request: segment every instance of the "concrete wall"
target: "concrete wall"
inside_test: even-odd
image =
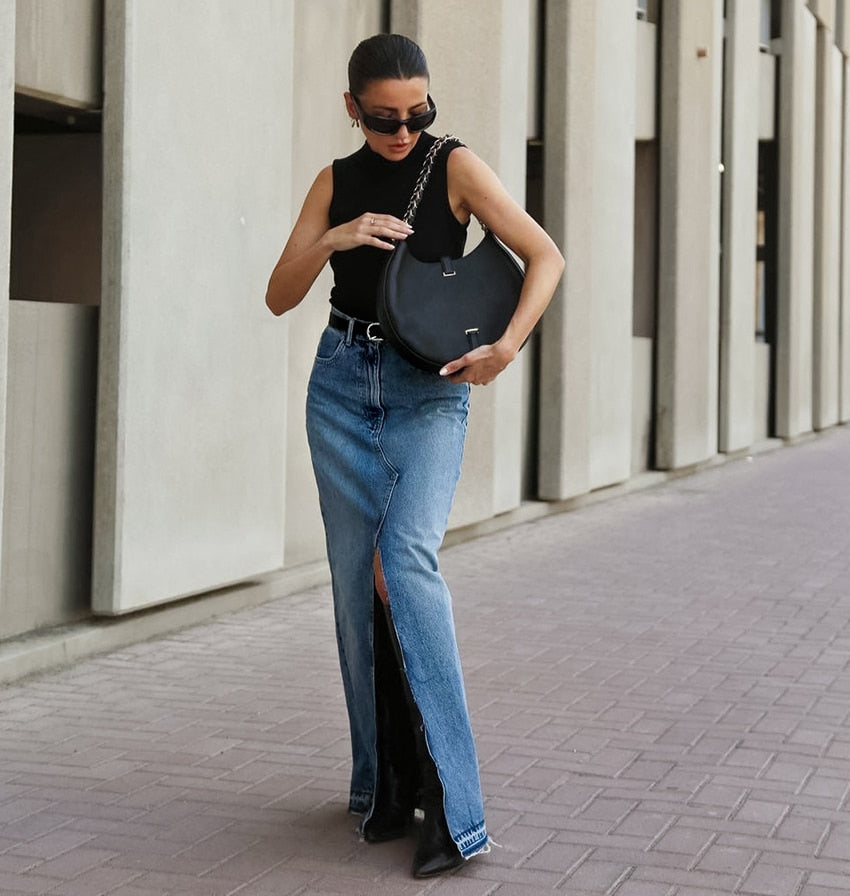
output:
[[[754,300],[755,250],[757,237],[758,119],[752,111],[760,106],[759,49],[759,7],[750,0],[730,0],[726,7],[726,31],[723,163],[723,212],[722,225],[724,237],[721,265],[720,393],[718,446],[721,451],[739,450],[752,444],[754,436],[755,341]]]
[[[95,392],[97,350],[97,308],[71,304],[15,301],[10,303],[10,343],[7,400],[8,427],[5,448],[5,498],[2,517],[2,567],[0,571],[0,637],[8,637],[50,625],[65,623],[90,614],[92,543],[92,499],[94,468]]]
[[[101,98],[100,4],[94,0],[0,4],[0,390],[1,475],[0,638],[95,612],[119,613],[225,587],[283,567],[319,573],[325,546],[304,431],[304,397],[316,342],[327,316],[331,272],[325,271],[301,307],[278,320],[262,304],[266,281],[309,186],[321,166],[358,148],[363,133],[350,129],[342,102],[348,56],[358,40],[387,27],[412,34],[428,52],[440,115],[435,132],[455,132],[497,170],[513,195],[541,215],[568,258],[564,280],[535,340],[495,386],[474,390],[468,452],[451,526],[484,524],[534,496],[539,442],[539,496],[556,501],[619,482],[653,465],[679,470],[723,451],[743,451],[767,435],[769,409],[775,411],[777,435],[791,437],[850,418],[850,158],[847,145],[849,24],[845,0],[783,0],[783,33],[767,53],[756,53],[756,3],[726,0],[726,70],[722,70],[721,0],[652,5],[660,26],[636,20],[633,0],[570,3],[505,0],[325,0],[319,3],[257,1],[250,7],[200,0],[107,0],[104,135],[18,136],[13,250],[10,245],[14,81],[24,111],[52,109],[63,127],[71,105],[78,120],[96,126]],[[771,391],[771,345],[754,343],[755,139],[780,142],[776,388]],[[98,308],[101,296],[93,550],[87,556],[80,508],[91,507],[91,357]],[[10,303],[6,291],[11,276],[15,296],[52,301]],[[720,217],[721,114],[723,118],[723,221]],[[544,11],[547,25],[542,47],[536,25]],[[105,205],[100,233],[101,150]]]
[[[101,135],[86,133],[16,135],[12,201],[11,302],[6,303],[10,313],[6,406],[9,422],[5,444],[5,498],[2,508],[2,561],[0,565],[0,636],[7,637],[45,626],[65,623],[91,612],[92,519],[98,306],[100,298],[101,208]]]
[[[843,95],[843,151],[841,205],[842,212],[840,297],[841,309],[839,396],[839,415],[842,422],[850,421],[850,64],[845,56],[842,67]]]
[[[543,118],[543,107],[542,100],[543,92],[542,79],[543,67],[541,63],[543,56],[543,24],[545,20],[544,4],[538,0],[527,0],[528,16],[528,81],[525,101],[527,108],[527,136],[529,140],[542,140]]]
[[[15,10],[11,3],[0,4],[0,396],[6,396],[9,340],[9,284],[11,241],[11,205],[13,162],[14,109]],[[0,446],[5,445],[6,429],[6,400],[0,400]],[[6,462],[4,451],[0,456],[0,508],[5,499],[3,494]],[[0,564],[2,564],[2,539],[0,539]]]
[[[543,322],[541,350],[541,424],[540,495],[546,498],[564,498],[627,478],[631,467],[631,370],[621,359],[631,357],[633,263],[635,92],[623,94],[622,84],[634,81],[636,64],[636,21],[631,0],[613,0],[595,4],[554,4],[547,17],[547,48],[545,178],[547,186],[546,227],[565,252],[566,269],[554,301]]]
[[[102,37],[102,0],[17,0],[16,51],[14,55],[16,90],[27,95],[60,103],[67,106],[85,108],[100,108],[102,97],[101,41]]]
[[[93,599],[97,613],[120,613],[249,578],[282,565],[285,494],[281,449],[286,437],[286,327],[270,316],[262,301],[270,267],[291,219],[289,148],[292,140],[292,2],[264,5],[262,16],[246,16],[241,6],[219,5],[213,17],[205,0],[109,0],[106,5],[104,148],[104,287],[101,319]]]
[[[657,25],[639,19],[636,23],[636,63],[635,86],[636,90],[635,111],[635,140],[654,140],[657,135],[657,70],[658,32]]]

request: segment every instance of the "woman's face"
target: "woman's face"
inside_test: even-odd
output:
[[[368,116],[404,120],[428,111],[428,80],[424,76],[407,79],[391,79],[370,81],[362,92],[356,98],[345,92],[346,107],[350,117],[359,120],[367,143],[372,150],[390,161],[399,161],[406,157],[415,145],[421,132],[410,132],[406,126],[400,127],[394,134],[384,135],[370,130],[361,119],[361,111]]]

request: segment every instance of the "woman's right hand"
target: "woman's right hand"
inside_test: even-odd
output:
[[[391,215],[366,212],[353,220],[328,230],[325,237],[332,251],[346,251],[361,246],[371,246],[388,250],[393,250],[395,241],[406,239],[414,230],[404,221]]]
[[[394,246],[393,241],[406,239],[413,231],[404,221],[391,215],[367,212],[344,224],[331,228],[329,224],[329,211],[333,193],[332,167],[328,166],[320,172],[309,191],[288,241],[271,275],[266,294],[266,304],[274,314],[279,315],[297,306],[304,297],[333,253],[337,251],[345,251],[361,246],[370,246],[391,251]]]

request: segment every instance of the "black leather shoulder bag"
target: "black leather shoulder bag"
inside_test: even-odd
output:
[[[397,244],[386,264],[378,287],[377,312],[383,336],[407,361],[424,370],[437,372],[448,362],[456,359],[480,345],[491,344],[502,336],[517,306],[525,274],[514,258],[489,229],[485,228],[485,237],[469,254],[458,259],[442,258],[437,262],[423,262],[414,257],[403,240]],[[412,223],[431,173],[436,155],[444,144],[457,139],[447,134],[434,143],[425,159],[404,218],[408,225]]]

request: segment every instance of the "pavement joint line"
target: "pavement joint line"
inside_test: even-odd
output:
[[[610,888],[606,891],[605,896],[616,896],[617,892],[628,879],[634,874],[636,867],[632,865],[627,867],[615,881]]]

